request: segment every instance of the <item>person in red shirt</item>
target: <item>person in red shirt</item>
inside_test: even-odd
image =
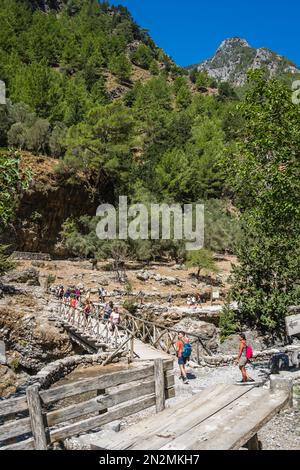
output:
[[[184,384],[188,384],[187,374],[186,372],[185,365],[187,361],[187,358],[182,357],[182,353],[184,348],[184,344],[189,341],[185,337],[183,332],[179,332],[178,336],[178,340],[176,346],[177,355],[178,359],[178,363],[180,370],[181,374],[180,379],[182,379]]]

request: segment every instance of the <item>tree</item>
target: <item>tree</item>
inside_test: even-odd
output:
[[[240,106],[245,124],[236,151],[228,155],[224,162],[230,174],[231,187],[235,193],[235,203],[241,211],[242,240],[238,247],[239,265],[234,269],[232,297],[239,302],[242,318],[249,324],[262,330],[280,334],[284,333],[284,319],[289,305],[298,303],[300,299],[299,281],[300,277],[300,241],[299,237],[300,215],[300,195],[299,188],[300,166],[300,131],[299,126],[300,108],[292,103],[290,89],[275,79],[267,81],[261,71],[256,71],[249,74],[249,88],[244,101]]]
[[[153,54],[150,48],[148,47],[144,44],[140,44],[137,49],[132,55],[132,60],[134,64],[146,69],[149,69],[151,64],[152,64],[153,58]]]
[[[130,81],[132,71],[132,67],[130,62],[125,54],[123,53],[124,54],[117,55],[113,55],[109,63],[109,68],[112,73],[122,82],[126,82]]]
[[[30,175],[28,171],[22,178],[19,169],[19,158],[18,154],[0,153],[0,232],[2,232],[9,223],[13,220],[18,201],[18,197],[17,192],[27,188],[28,180]],[[0,245],[0,275],[12,268],[14,264],[9,257],[7,253],[7,246]]]
[[[204,270],[210,273],[218,273],[218,268],[214,260],[212,253],[208,250],[203,248],[203,249],[187,252],[187,267],[197,267],[197,272],[196,276],[199,280],[201,270]]]
[[[48,145],[50,132],[50,123],[45,119],[37,119],[32,127],[28,129],[27,133],[26,144],[28,149],[38,153],[41,152],[45,153]]]
[[[198,90],[206,89],[210,84],[210,78],[207,71],[200,71],[202,72],[198,72],[196,79],[196,86]]]

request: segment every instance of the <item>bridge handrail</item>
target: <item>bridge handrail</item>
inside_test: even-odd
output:
[[[139,321],[148,325],[165,330],[167,331],[165,332],[170,332],[178,334],[179,330],[174,328],[166,327],[157,323],[137,317],[129,312],[127,311],[126,310],[125,316],[130,317],[135,321]],[[180,329],[187,337],[191,337],[196,339],[207,353],[210,357],[212,355],[211,351],[206,347],[202,340],[201,336],[194,333],[190,333],[184,330],[185,329]]]

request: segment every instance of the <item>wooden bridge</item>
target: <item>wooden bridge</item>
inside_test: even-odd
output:
[[[176,344],[178,336],[178,330],[160,325],[137,317],[127,312],[122,313],[120,324],[112,331],[110,321],[103,321],[99,308],[92,313],[86,315],[82,308],[72,308],[67,304],[61,303],[58,310],[55,320],[61,324],[69,334],[71,339],[90,353],[94,353],[102,349],[116,352],[126,348],[131,360],[148,360],[161,358],[166,359],[172,356],[176,355]],[[199,364],[201,357],[201,351],[205,351],[208,356],[212,354],[205,346],[200,336],[189,332],[184,332],[193,345],[191,360]]]

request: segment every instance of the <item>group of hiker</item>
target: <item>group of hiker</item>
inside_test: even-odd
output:
[[[193,307],[197,305],[201,305],[202,303],[202,302],[201,298],[199,294],[198,294],[191,296],[189,295],[187,298],[187,305],[191,307]]]
[[[82,308],[87,318],[92,312],[100,318],[104,323],[109,322],[111,331],[114,331],[117,325],[120,324],[120,315],[118,307],[114,305],[112,301],[105,302],[107,293],[103,287],[98,288],[99,301],[105,304],[103,310],[97,312],[95,306],[91,300],[89,291],[84,297],[79,288],[65,288],[60,285],[57,289],[57,297],[66,304],[75,309],[78,307]],[[178,339],[176,345],[178,363],[180,370],[180,378],[185,385],[189,383],[186,370],[186,366],[191,357],[192,350],[192,346],[189,340],[183,331],[178,332]],[[254,382],[252,378],[248,376],[246,366],[250,361],[253,355],[252,347],[247,343],[245,334],[241,332],[238,355],[236,362],[238,365],[242,375],[241,383]],[[189,296],[187,300],[188,305],[194,306],[202,302],[199,296]],[[170,293],[169,303],[173,300]]]
[[[192,346],[189,340],[183,331],[178,332],[178,340],[176,346],[177,355],[180,372],[180,378],[184,384],[189,384],[186,368],[186,366],[190,360],[192,351]],[[247,343],[245,334],[241,332],[239,339],[239,348],[238,355],[236,361],[238,365],[242,375],[242,379],[239,383],[253,383],[254,381],[248,374],[246,368],[247,364],[249,364],[253,356],[253,351],[250,345]]]
[[[99,319],[103,321],[103,323],[109,322],[112,331],[114,331],[116,327],[120,322],[120,315],[118,307],[114,305],[112,301],[105,303],[104,309],[97,309],[95,305],[92,301],[90,297],[90,291],[86,292],[85,297],[82,292],[78,287],[74,288],[69,288],[68,286],[65,290],[64,286],[59,286],[56,291],[56,294],[59,299],[64,302],[64,304],[74,309],[78,308],[82,309],[87,319],[90,314],[97,315]],[[107,295],[107,293],[101,286],[98,290],[99,300],[103,303],[105,302],[105,298]]]

